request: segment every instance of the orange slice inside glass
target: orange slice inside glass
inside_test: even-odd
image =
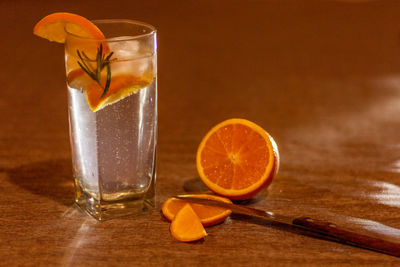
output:
[[[203,226],[210,226],[215,225],[224,221],[231,213],[231,211],[227,209],[216,207],[201,205],[202,204],[189,203],[183,200],[178,199],[174,198],[170,198],[166,201],[165,201],[162,207],[162,211],[164,215],[168,220],[172,221],[178,212],[187,204],[191,205],[194,211],[200,219]],[[228,203],[232,203],[229,199],[217,196],[206,194],[198,194],[194,195],[189,195],[187,196],[220,201]]]
[[[279,164],[279,155],[277,145],[271,136],[262,128],[253,122],[243,119],[232,119],[221,122],[211,129],[202,140],[197,151],[196,165],[200,177],[208,188],[217,194],[232,199],[242,200],[251,198],[271,183],[278,170]]]
[[[106,94],[103,97],[104,88],[94,81],[81,69],[77,69],[70,72],[67,76],[68,85],[72,88],[86,91],[87,100],[91,110],[95,112],[126,97],[151,84],[153,78],[151,73],[138,77],[128,74],[118,74],[112,76],[109,88]],[[103,76],[102,80],[102,84],[105,84],[105,79]]]

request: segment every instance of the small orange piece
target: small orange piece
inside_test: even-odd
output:
[[[194,211],[200,219],[203,226],[211,226],[222,222],[231,214],[231,210],[229,210],[222,208],[210,206],[200,205],[202,204],[189,203],[183,200],[175,198],[170,198],[166,201],[165,201],[162,207],[162,211],[164,215],[168,220],[172,221],[178,212],[187,204],[191,205]],[[194,195],[187,195],[193,197],[198,197],[198,198],[215,200],[228,203],[232,203],[229,199],[217,196],[206,194],[198,194]]]
[[[207,234],[199,218],[189,204],[186,204],[176,215],[172,222],[170,226],[170,231],[172,236],[176,239],[180,241],[186,242],[190,242],[198,240],[204,238]]]
[[[270,135],[262,128],[254,123],[244,119],[229,119],[218,124],[209,131],[200,143],[197,153],[196,164],[199,175],[208,188],[217,194],[233,199],[242,200],[251,198],[271,183],[279,167],[279,154],[276,143]]]
[[[89,80],[85,78],[83,78],[85,73],[83,69],[79,68],[81,69],[77,69],[70,71],[67,75],[67,83],[72,87],[76,89],[83,90],[85,87],[85,85],[89,85],[87,81]],[[86,77],[89,78],[89,76]]]
[[[57,12],[49,15],[40,20],[34,27],[33,33],[38,36],[46,39],[60,43],[65,43],[67,32],[66,34],[65,28],[67,24],[71,24],[70,28],[73,32],[72,33],[82,37],[88,37],[96,39],[105,39],[105,37],[95,24],[83,17],[75,14],[63,12]]]

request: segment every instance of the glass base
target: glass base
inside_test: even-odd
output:
[[[96,219],[102,221],[124,216],[143,213],[150,210],[154,208],[155,204],[155,192],[154,179],[147,192],[133,195],[129,197],[123,199],[112,201],[99,200],[95,198],[90,194],[85,191],[81,186],[77,179],[75,179],[75,201],[78,206],[84,211]]]

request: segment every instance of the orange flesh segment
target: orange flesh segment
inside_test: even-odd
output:
[[[265,141],[263,137],[246,126],[238,124],[233,124],[221,128],[210,136],[202,153],[202,165],[205,173],[210,181],[224,188],[231,189],[242,189],[250,186],[259,179],[265,171],[268,160],[269,152]]]
[[[174,198],[171,198],[164,202],[162,209],[164,216],[168,219],[172,221],[178,212],[187,204],[191,205],[191,206],[197,215],[200,219],[202,224],[205,226],[209,226],[217,224],[224,221],[231,213],[231,211],[227,209],[216,207],[201,205],[202,204],[189,203],[183,200],[178,199]],[[190,195],[188,196],[220,201],[228,203],[233,203],[229,199],[211,195],[205,194],[199,194],[197,195]]]
[[[190,242],[198,240],[204,238],[207,234],[199,218],[189,204],[186,204],[176,215],[170,226],[170,231],[172,236],[176,239],[180,241],[186,242]]]
[[[92,38],[97,39],[105,39],[104,34],[99,30],[97,26],[87,19],[81,16],[75,14],[63,12],[56,12],[58,13],[53,13],[41,19],[34,27],[33,33],[38,36],[46,39],[60,43],[65,43],[66,35],[65,28],[66,24],[71,24],[71,29],[73,33],[79,36]]]

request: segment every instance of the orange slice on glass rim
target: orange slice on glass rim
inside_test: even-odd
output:
[[[241,200],[248,199],[254,196],[263,189],[269,186],[277,172],[279,167],[279,154],[277,146],[272,137],[262,128],[253,122],[243,119],[230,119],[220,123],[211,129],[202,140],[198,148],[196,160],[196,164],[199,175],[202,180],[208,188],[217,194],[232,199]]]
[[[56,12],[58,13],[53,13],[43,18],[34,26],[33,33],[38,36],[46,39],[52,41],[60,43],[65,43],[66,38],[67,34],[65,30],[66,24],[71,24],[69,29],[72,33],[82,37],[90,37],[96,39],[105,39],[105,37],[98,27],[89,20],[79,15],[63,12]]]
[[[74,56],[77,50],[83,51],[92,58],[95,58],[97,50],[102,43],[104,53],[109,53],[109,48],[106,41],[100,42],[97,40],[104,40],[105,36],[97,26],[89,20],[79,15],[65,12],[57,12],[46,16],[43,18],[34,26],[33,33],[38,36],[54,42],[62,43],[66,43],[67,35],[67,31],[72,34],[75,38],[71,38],[66,48],[67,53]]]
[[[215,225],[222,222],[231,214],[231,210],[226,209],[217,207],[201,205],[201,204],[189,203],[183,200],[175,198],[170,198],[165,201],[162,207],[162,213],[168,220],[172,221],[175,217],[178,212],[187,204],[191,206],[199,218],[203,226],[210,226]],[[214,200],[229,203],[233,203],[229,199],[217,196],[206,194],[196,194],[194,195],[189,195],[187,196]]]
[[[186,204],[176,215],[172,222],[170,226],[170,231],[172,236],[177,240],[184,242],[190,242],[198,240],[204,238],[207,234],[199,218],[189,204]]]

